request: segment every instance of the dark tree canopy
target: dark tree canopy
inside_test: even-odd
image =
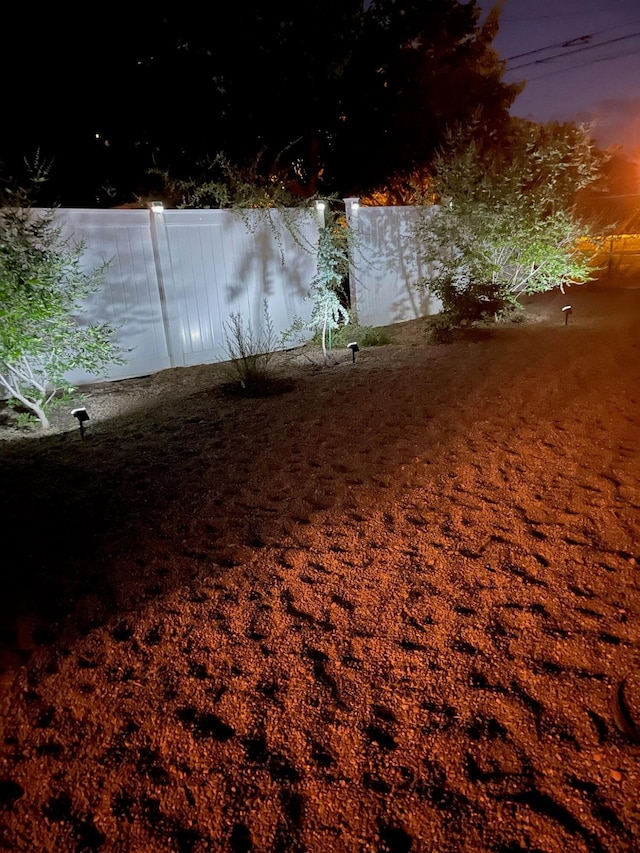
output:
[[[394,175],[428,162],[450,124],[463,122],[480,108],[488,131],[500,127],[519,88],[502,82],[503,66],[491,45],[498,29],[499,11],[493,11],[482,27],[474,0],[373,0],[363,5],[362,0],[271,0],[240,0],[227,4],[183,4],[116,10],[111,6],[92,11],[91,23],[77,20],[73,11],[58,7],[18,11],[14,32],[28,35],[11,40],[7,60],[14,71],[5,106],[7,118],[0,140],[0,158],[12,174],[39,149],[42,157],[53,158],[50,186],[65,206],[109,206],[129,201],[149,188],[148,170],[154,167],[180,178],[195,178],[201,165],[220,151],[239,166],[256,165],[264,176],[277,175],[298,193],[361,193]]]
[[[507,123],[509,107],[522,87],[502,83],[504,67],[491,45],[498,31],[499,10],[492,11],[483,27],[478,26],[479,11],[474,2],[462,4],[452,0],[401,3],[394,0],[376,0],[366,15],[358,54],[350,67],[351,79],[345,88],[344,131],[340,133],[341,155],[336,164],[336,175],[341,184],[363,193],[396,174],[409,172],[428,162],[443,139],[448,127],[468,122],[481,110],[484,133],[500,130]]]

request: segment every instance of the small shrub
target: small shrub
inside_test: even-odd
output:
[[[360,348],[377,346],[389,344],[390,339],[387,333],[381,328],[367,326],[351,325],[341,327],[334,336],[334,344],[337,346],[346,346],[352,342],[357,342]]]
[[[277,346],[277,341],[266,299],[263,308],[263,323],[260,332],[255,331],[250,321],[246,323],[239,312],[231,314],[229,322],[225,324],[226,349],[231,361],[225,364],[227,379],[226,390],[246,396],[268,396],[284,389],[282,385],[271,373],[270,364]]]
[[[430,341],[434,343],[451,343],[454,339],[454,330],[455,324],[451,315],[445,312],[437,315],[430,320],[428,328]]]
[[[520,323],[524,322],[525,318],[521,305],[517,305],[507,304],[498,310],[495,315],[495,321],[501,324]]]
[[[26,411],[16,411],[15,422],[16,428],[23,430],[29,430],[38,426],[39,424],[38,418],[30,412]]]
[[[50,427],[48,413],[60,393],[72,391],[66,375],[79,368],[89,373],[104,373],[108,364],[124,364],[121,348],[111,340],[116,330],[105,323],[87,323],[83,316],[85,299],[101,287],[108,267],[107,262],[88,272],[83,265],[85,244],[66,237],[55,210],[39,210],[33,206],[35,188],[47,179],[47,169],[36,161],[33,170],[32,185],[26,189],[0,185],[0,358],[0,394],[12,399],[35,417],[44,430]]]
[[[496,296],[495,290],[492,285],[469,285],[465,288],[458,288],[449,282],[440,281],[433,284],[432,290],[441,301],[447,321],[452,326],[474,322],[488,315],[493,316],[505,308],[506,304],[504,300]]]
[[[382,328],[367,326],[361,326],[352,320],[349,324],[340,327],[332,331],[331,343],[332,347],[341,348],[345,347],[352,342],[357,342],[360,348],[385,345],[390,343],[390,338],[386,331]],[[321,344],[321,333],[317,331],[312,340],[314,344]]]

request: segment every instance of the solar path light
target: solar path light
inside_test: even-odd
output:
[[[71,414],[76,417],[79,423],[81,437],[84,438],[84,427],[85,423],[89,421],[89,415],[85,407],[80,407],[72,410]]]

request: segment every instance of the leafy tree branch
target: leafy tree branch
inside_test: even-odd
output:
[[[478,144],[465,130],[449,136],[448,145],[432,163],[433,186],[439,200],[437,207],[427,208],[418,228],[423,261],[430,266],[430,274],[420,283],[441,299],[445,310],[453,320],[472,319],[484,311],[495,311],[505,304],[518,305],[519,296],[588,281],[593,275],[592,256],[581,247],[580,239],[589,233],[589,226],[579,218],[574,205],[577,192],[597,180],[604,160],[585,128],[555,124],[542,125],[516,120],[499,148]]]
[[[107,264],[87,272],[82,265],[84,245],[64,236],[53,209],[39,210],[32,207],[29,191],[20,189],[6,189],[0,216],[0,387],[11,400],[30,411],[45,429],[50,426],[48,411],[62,393],[72,391],[67,375],[76,368],[99,375],[109,363],[122,363],[121,353],[111,340],[114,330],[107,323],[83,324],[81,320],[82,302],[102,285]]]

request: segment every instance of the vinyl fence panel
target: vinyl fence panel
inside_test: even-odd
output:
[[[246,329],[250,325],[257,334],[263,326],[265,301],[276,333],[284,332],[290,327],[296,314],[308,319],[311,307],[306,299],[315,269],[315,245],[317,241],[317,225],[309,212],[246,211],[243,216],[229,210],[170,210],[162,214],[162,224],[158,223],[158,230],[164,229],[170,265],[170,276],[165,279],[165,289],[174,301],[180,351],[180,364],[189,365],[227,360],[228,325],[232,314],[239,314]]]
[[[127,364],[108,366],[108,378],[114,380],[150,374],[168,368],[170,364],[148,212],[143,210],[110,210],[64,209],[56,212],[64,233],[75,242],[85,242],[82,264],[87,269],[95,269],[107,261],[108,265],[103,286],[84,303],[83,317],[92,322],[105,322],[118,329],[116,341],[126,352]],[[78,385],[106,378],[75,370],[68,378]]]
[[[428,215],[428,209],[415,207],[359,207],[355,209],[348,207],[350,223],[356,234],[355,262],[350,277],[350,287],[360,325],[383,326],[435,314],[441,312],[441,302],[427,291],[417,289],[416,284],[428,272],[419,259],[419,247],[413,231],[419,217]]]
[[[318,223],[312,211],[245,211],[242,216],[230,210],[167,210],[158,214],[147,210],[107,210],[67,209],[56,212],[65,235],[84,245],[83,265],[88,271],[108,262],[104,285],[83,303],[80,321],[105,322],[117,329],[116,340],[125,353],[126,364],[108,366],[105,377],[74,370],[68,377],[75,385],[143,376],[168,368],[227,360],[226,336],[231,314],[239,314],[245,327],[260,333],[263,325],[265,301],[276,336],[290,328],[296,316],[308,321],[312,307],[307,298],[315,270]]]

